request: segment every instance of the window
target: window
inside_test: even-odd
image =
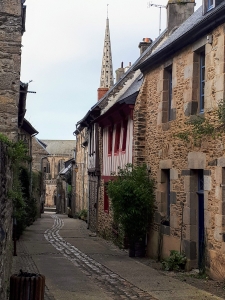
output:
[[[200,64],[200,93],[199,110],[200,112],[204,112],[204,98],[205,82],[205,51],[202,51],[199,56]]]
[[[168,68],[168,82],[169,86],[168,97],[168,119],[169,121],[172,120],[172,66],[169,70]]]
[[[203,14],[205,14],[212,9],[222,2],[222,0],[203,0]]]
[[[121,128],[121,124],[117,124],[116,127],[115,143],[114,149],[114,153],[117,154],[118,154],[119,150],[120,142],[120,136]]]
[[[165,215],[168,222],[169,222],[170,218],[170,214],[171,194],[170,177],[170,169],[163,169],[162,172],[162,179],[163,177],[162,184],[163,192],[164,196],[163,199],[164,199],[162,204],[163,212]],[[166,224],[169,225],[169,224],[170,223]]]
[[[123,123],[123,136],[122,147],[122,151],[126,151],[126,147],[127,135],[127,130],[128,120],[124,120]]]
[[[172,104],[172,65],[170,65],[170,66],[164,69],[163,78],[163,89],[162,108],[162,123],[165,123],[174,119],[173,115]]]
[[[208,11],[212,9],[214,5],[213,0],[208,0],[208,4],[207,9]]]
[[[170,185],[170,169],[169,169],[165,171],[166,175],[166,194],[167,206],[167,210],[166,214],[169,221],[170,219],[170,192],[171,188]]]
[[[113,133],[113,129],[111,125],[109,128],[108,126],[108,155],[111,155],[112,153],[112,143]]]

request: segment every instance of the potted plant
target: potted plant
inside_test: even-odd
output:
[[[115,222],[121,225],[125,233],[129,240],[129,256],[144,256],[145,252],[145,239],[147,231],[148,230],[153,212],[154,194],[154,184],[153,180],[149,178],[149,174],[146,165],[134,166],[131,164],[127,164],[123,169],[119,167],[118,174],[115,179],[108,182],[107,192],[112,202],[112,209]]]
[[[87,222],[87,210],[86,209],[82,209],[79,213],[78,218]]]

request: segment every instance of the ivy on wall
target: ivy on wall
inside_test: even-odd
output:
[[[213,138],[220,137],[222,133],[225,129],[225,100],[221,100],[218,104],[218,108],[214,112],[215,117],[210,119],[211,118],[208,119],[203,116],[199,115],[192,116],[185,122],[186,128],[180,132],[176,133],[175,136],[176,137],[184,141],[189,142],[193,140],[195,145],[200,141],[203,137],[208,136]]]
[[[14,142],[10,141],[7,137],[0,133],[0,141],[7,146],[7,154],[11,163],[12,179],[12,188],[8,192],[8,198],[12,200],[13,204],[13,216],[16,220],[17,226],[17,238],[21,235],[24,229],[28,226],[32,224],[36,217],[37,211],[36,201],[32,194],[30,194],[30,174],[27,163],[31,162],[31,158],[28,154],[27,147],[23,141]],[[37,181],[33,180],[33,184],[39,184],[38,179]]]

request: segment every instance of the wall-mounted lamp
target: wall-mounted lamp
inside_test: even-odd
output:
[[[76,164],[74,168],[74,169],[77,174],[78,170],[78,165]]]
[[[77,174],[79,168],[78,167],[79,164],[82,165],[84,165],[84,163],[80,163],[76,163],[74,169],[74,170]]]

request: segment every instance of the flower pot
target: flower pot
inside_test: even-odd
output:
[[[143,240],[141,241],[139,241],[135,243],[135,257],[145,257],[145,241]]]
[[[134,242],[130,242],[129,245],[129,257],[135,257],[135,243]]]

